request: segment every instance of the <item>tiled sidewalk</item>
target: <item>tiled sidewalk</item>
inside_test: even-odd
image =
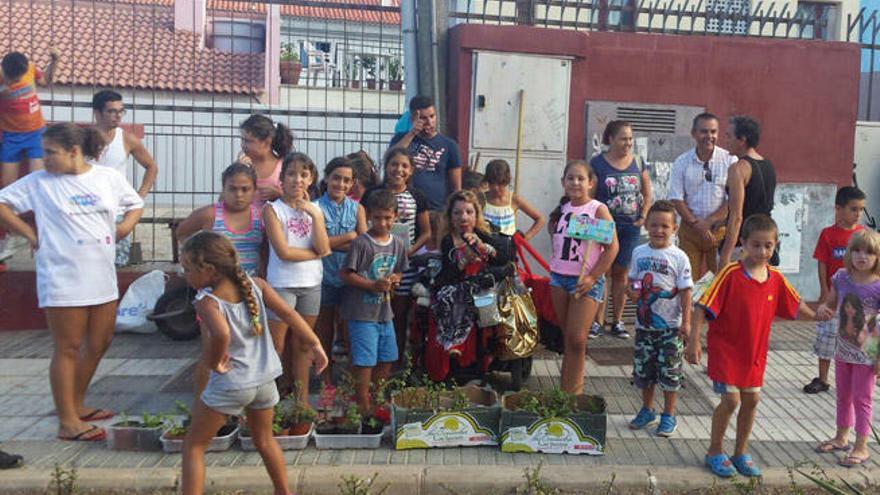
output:
[[[603,457],[551,455],[503,454],[495,448],[477,448],[394,451],[387,442],[379,451],[319,451],[311,447],[299,452],[287,452],[288,464],[296,466],[349,465],[465,466],[470,465],[575,465],[692,466],[698,469],[708,444],[712,408],[717,400],[702,368],[686,366],[686,387],[679,401],[679,430],[672,439],[661,439],[646,431],[630,431],[626,424],[641,404],[638,392],[629,384],[628,342],[605,337],[591,342],[587,370],[587,392],[604,396],[608,403],[608,450]],[[26,455],[28,467],[49,468],[57,462],[84,468],[174,467],[180,464],[179,454],[111,452],[102,445],[55,441],[56,425],[47,377],[51,342],[48,332],[0,332],[0,441],[5,449]],[[756,461],[764,467],[787,467],[806,460],[830,468],[835,458],[816,454],[811,449],[834,432],[834,392],[809,397],[800,390],[815,374],[815,360],[811,353],[813,324],[785,322],[774,325],[768,369],[751,448]],[[177,400],[191,403],[189,372],[198,351],[198,342],[173,342],[161,336],[118,335],[99,369],[90,391],[88,404],[131,413],[170,411]],[[546,388],[558,382],[559,358],[546,352],[536,358],[529,388]],[[210,466],[259,466],[260,456],[233,448],[230,452],[207,455]],[[866,468],[877,469],[877,460],[872,460]],[[732,440],[735,428],[733,423],[727,436]]]

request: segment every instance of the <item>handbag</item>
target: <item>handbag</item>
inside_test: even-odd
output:
[[[473,295],[473,301],[477,311],[478,320],[477,323],[479,327],[484,328],[498,325],[502,320],[498,307],[497,290],[494,278],[488,274],[482,274],[475,280],[476,286]]]
[[[537,311],[529,290],[518,290],[517,285],[509,280],[505,280],[500,283],[499,296],[499,309],[503,320],[500,324],[500,335],[503,346],[504,358],[510,359],[528,357],[533,353],[540,339]]]

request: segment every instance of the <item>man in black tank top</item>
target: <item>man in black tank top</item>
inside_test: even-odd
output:
[[[727,235],[721,248],[719,268],[730,262],[735,248],[738,244],[740,228],[744,220],[753,214],[760,213],[771,215],[773,207],[776,184],[776,174],[772,163],[756,151],[760,135],[760,127],[757,121],[747,116],[731,117],[726,134],[728,147],[731,153],[741,158],[728,170],[727,188],[729,211],[727,223]],[[778,249],[770,260],[771,265],[779,265]]]

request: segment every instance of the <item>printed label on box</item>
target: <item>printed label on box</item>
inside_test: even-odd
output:
[[[566,419],[552,418],[537,421],[529,427],[522,426],[511,428],[502,435],[501,451],[506,452],[519,452],[532,453],[537,452],[600,455],[604,453],[602,444],[596,439],[583,433],[577,425]]]
[[[497,438],[492,431],[481,427],[471,416],[465,413],[458,413],[442,412],[434,415],[425,421],[405,424],[398,428],[396,436],[395,447],[400,450],[405,449],[439,447],[490,445],[498,445]]]

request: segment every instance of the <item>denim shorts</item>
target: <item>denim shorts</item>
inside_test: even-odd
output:
[[[631,260],[633,251],[639,244],[642,229],[631,224],[621,223],[616,223],[616,230],[619,246],[619,250],[613,263],[618,266],[625,267],[629,267]]]
[[[246,409],[252,409],[256,410],[273,408],[279,401],[279,395],[275,381],[273,380],[263,384],[253,387],[237,390],[214,390],[209,386],[201,393],[201,400],[208,407],[220,413],[232,416],[238,416]]]
[[[320,306],[337,306],[341,304],[345,286],[334,286],[325,284],[321,284],[321,289]]]
[[[379,321],[350,320],[347,322],[350,342],[352,365],[360,367],[374,367],[378,363],[387,363],[397,361],[398,357],[398,351],[395,330],[392,321]]]
[[[275,288],[276,291],[289,306],[302,316],[318,316],[321,304],[321,286],[295,288]],[[268,319],[275,321],[281,321],[281,318],[270,310],[267,310]]]
[[[564,275],[553,272],[550,273],[550,286],[564,289],[567,293],[571,294],[575,293],[579,277],[570,275]],[[586,296],[599,302],[604,301],[605,275],[598,278]]]
[[[23,156],[32,159],[43,159],[43,150],[41,140],[42,135],[46,127],[29,132],[15,132],[3,131],[2,136],[2,143],[0,143],[0,162],[5,163],[16,163],[22,161]]]

